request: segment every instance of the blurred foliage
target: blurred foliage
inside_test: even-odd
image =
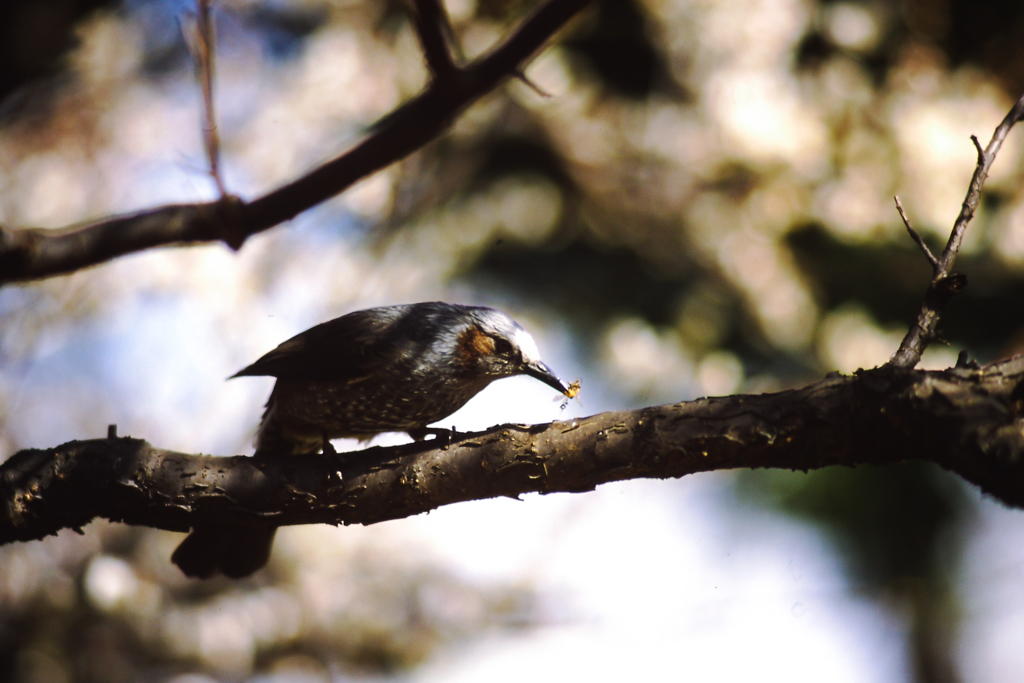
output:
[[[829,468],[804,474],[776,472],[749,473],[741,479],[737,490],[748,499],[763,501],[828,528],[846,557],[857,582],[867,590],[879,590],[908,578],[949,580],[952,562],[958,556],[965,523],[971,515],[969,502],[958,479],[930,463],[906,463],[884,467]]]
[[[580,62],[577,68],[587,70],[610,91],[610,95],[642,100],[648,98],[662,87],[671,87],[672,83],[661,54],[646,35],[647,21],[643,8],[630,0],[609,1],[605,0],[576,30],[576,35],[565,42],[565,46]]]
[[[920,305],[921,282],[931,271],[914,244],[871,244],[854,246],[838,241],[817,225],[790,233],[789,242],[803,271],[813,277],[819,305],[826,309],[834,309],[853,302],[864,305],[880,323],[898,326],[907,320],[912,320]],[[995,360],[1021,352],[1021,326],[1018,320],[1005,314],[1008,302],[1024,297],[1024,283],[1018,270],[984,252],[977,254],[967,254],[958,260],[956,271],[968,274],[969,287],[951,303],[941,325],[943,340],[952,340],[981,358]],[[944,245],[936,243],[930,247],[935,254],[939,253]]]
[[[66,53],[76,45],[75,26],[81,19],[97,9],[114,7],[116,0],[8,0],[0,6],[0,101],[9,107],[14,105],[8,98],[18,90],[61,71]]]
[[[461,293],[528,310],[571,339],[588,387],[609,387],[604,403],[621,407],[711,394],[779,389],[886,361],[920,304],[930,270],[907,236],[891,201],[897,192],[919,232],[938,250],[962,202],[975,159],[969,133],[984,140],[1024,87],[1024,5],[1015,0],[800,1],[796,0],[602,0],[532,63],[526,76],[470,108],[440,140],[289,226],[251,241],[237,258],[215,248],[139,255],[66,278],[0,291],[0,441],[4,451],[101,433],[108,420],[162,445],[190,450],[243,448],[261,396],[208,399],[200,388],[207,378],[224,376],[304,325],[362,305]],[[170,535],[93,524],[83,540],[74,535],[0,550],[0,678],[13,681],[165,679],[192,669],[231,679],[289,669],[394,672],[427,660],[436,649],[493,624],[532,622],[529,589],[472,585],[428,566],[392,567],[393,549],[369,549],[367,567],[344,541],[278,548],[272,569],[249,582],[188,583],[169,569]],[[0,222],[54,227],[102,214],[211,196],[199,142],[199,105],[179,21],[191,8],[185,1],[48,2],[0,5],[0,97],[7,96],[0,136]],[[248,197],[288,180],[343,147],[424,84],[423,62],[401,2],[221,0],[219,6],[218,104],[229,186]],[[814,523],[834,538],[857,582],[905,621],[917,680],[953,680],[957,559],[972,512],[960,488],[932,467],[909,466],[745,475],[736,490],[746,499]],[[929,366],[950,365],[960,347],[986,362],[1024,349],[1024,190],[1020,132],[1014,130],[995,167],[958,265],[971,284],[946,312]],[[461,49],[470,57],[484,52],[536,3],[519,0],[452,0],[448,4]],[[149,311],[175,308],[196,331],[196,349],[158,323],[139,329]],[[142,350],[101,350],[108,336]],[[289,312],[288,322],[268,318],[263,309]]]
[[[947,682],[961,679],[949,647],[956,619],[955,574],[965,535],[974,512],[960,480],[930,463],[913,462],[884,467],[860,466],[852,469],[833,467],[804,474],[750,471],[740,478],[737,493],[749,501],[761,501],[825,527],[834,540],[854,576],[854,586],[885,601],[895,611],[903,613],[907,622],[914,679],[921,681]]]
[[[515,587],[475,586],[423,561],[399,565],[374,539],[337,544],[313,566],[295,563],[295,538],[278,545],[272,565],[256,577],[242,581],[219,579],[199,582],[186,579],[165,561],[180,535],[108,524],[93,524],[84,537],[65,532],[44,544],[31,544],[6,551],[0,559],[3,574],[0,619],[0,677],[7,681],[125,681],[170,677],[197,669],[231,681],[254,670],[272,671],[301,664],[308,674],[324,677],[333,669],[352,675],[398,673],[423,662],[439,642],[456,643],[491,627],[529,624],[533,610],[528,592]],[[317,529],[307,534],[322,542],[338,530]]]
[[[974,514],[961,481],[932,464],[915,462],[885,467],[830,468],[805,474],[749,473],[742,477],[737,491],[748,499],[761,500],[767,491],[773,504],[785,511],[826,527],[846,559],[860,590],[880,597],[897,610],[906,614],[917,681],[950,681],[960,679],[948,648],[950,624],[956,620],[955,572],[967,525]]]

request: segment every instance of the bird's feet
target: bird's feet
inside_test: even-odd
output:
[[[443,448],[449,447],[453,443],[454,437],[457,433],[454,427],[450,429],[440,428],[434,428],[425,427],[407,430],[407,434],[417,442],[422,441],[429,435],[433,435],[436,440],[443,439],[447,440]]]
[[[322,435],[322,444],[321,448],[324,455],[337,455],[337,452],[326,433]]]
[[[325,436],[322,443],[321,449],[322,455],[334,457],[338,466],[343,468],[350,464],[349,453],[338,453],[329,439]]]

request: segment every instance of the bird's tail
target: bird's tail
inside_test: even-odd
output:
[[[278,414],[276,398],[277,390],[276,385],[268,400],[264,414],[254,440],[256,458],[284,455],[285,456],[318,451],[323,441],[322,437],[306,434],[300,434],[288,428]]]
[[[209,578],[218,572],[230,578],[239,578],[250,575],[265,565],[269,559],[276,528],[272,526],[205,524],[194,528],[172,554],[171,560],[188,576],[198,578]],[[278,416],[276,405],[277,391],[276,386],[267,403],[265,411],[255,438],[256,457],[269,457],[303,452],[307,440],[290,432]]]
[[[177,548],[170,559],[188,576],[196,578],[209,578],[218,572],[230,578],[240,578],[250,575],[267,564],[277,527],[249,526],[213,526],[196,527]]]

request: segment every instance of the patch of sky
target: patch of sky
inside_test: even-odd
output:
[[[214,4],[214,14],[218,36],[218,50],[231,50],[234,43],[245,43],[254,39],[260,43],[264,58],[280,62],[290,60],[300,55],[306,38],[321,25],[325,18],[325,13],[315,9],[299,8],[283,3],[264,3],[235,12]],[[196,15],[196,3],[192,0],[124,0],[124,11],[142,24],[146,35],[147,69],[155,73],[164,73],[182,67],[189,56],[182,35],[183,22],[188,22]]]
[[[257,422],[263,387],[257,382],[224,384],[225,378],[240,368],[236,347],[246,330],[238,330],[235,341],[220,328],[213,312],[197,298],[163,293],[140,296],[110,312],[69,328],[45,344],[46,350],[36,355],[19,379],[10,422],[18,430],[17,439],[27,445],[51,445],[76,438],[99,438],[110,423],[117,424],[121,435],[137,435],[166,448],[201,452],[234,451],[247,440],[243,431]]]
[[[345,205],[342,197],[338,197],[305,211],[290,222],[287,229],[288,240],[298,248],[317,250],[326,246],[336,246],[339,240],[350,243],[352,248],[366,237],[373,225],[368,220],[362,219],[349,210]]]
[[[243,20],[245,28],[256,33],[259,37],[263,47],[265,57],[277,61],[287,61],[300,55],[306,38],[321,25],[325,18],[325,13],[314,10],[292,7],[283,3],[269,3],[256,7],[247,13]]]
[[[166,73],[181,67],[188,56],[181,29],[181,19],[188,13],[195,13],[195,0],[124,0],[123,10],[141,25],[145,34],[146,70],[154,74]]]

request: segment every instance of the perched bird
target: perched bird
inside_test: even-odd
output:
[[[493,309],[436,302],[427,302],[360,310],[316,326],[288,340],[233,376],[273,376],[278,379],[270,396],[255,441],[258,459],[331,450],[329,440],[339,438],[367,439],[379,433],[404,431],[419,440],[431,431],[426,426],[453,413],[494,380],[522,374],[536,378],[567,396],[574,395],[541,360],[534,339],[506,314]],[[217,571],[234,578],[249,575],[267,563],[276,527],[250,528],[204,526],[195,528],[171,557],[186,575],[207,578]]]

